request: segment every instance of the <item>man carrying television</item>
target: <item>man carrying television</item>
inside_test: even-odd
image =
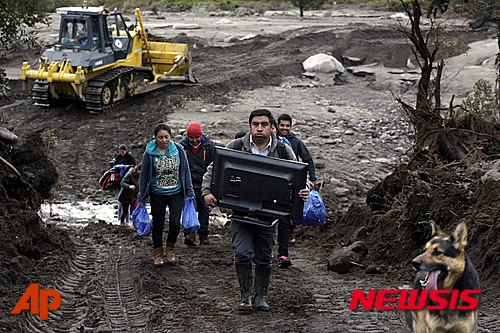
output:
[[[276,225],[270,226],[259,225],[232,220],[231,227],[236,272],[241,294],[241,301],[238,307],[239,312],[252,312],[252,286],[255,290],[254,308],[258,311],[270,311],[267,301],[267,296],[273,257],[272,252]],[[273,117],[270,111],[265,109],[258,109],[251,112],[249,119],[250,130],[243,138],[232,141],[225,147],[251,153],[278,158],[282,158],[278,151],[278,141],[271,129]],[[203,177],[202,195],[206,204],[212,206],[217,205],[217,200],[211,191],[211,185],[213,169],[212,163]],[[283,145],[286,150],[286,160],[296,160],[292,149],[287,145]],[[306,201],[310,190],[305,188],[299,191],[299,196]],[[255,280],[253,276],[252,260],[255,264]],[[238,212],[234,211],[232,216],[237,216]]]

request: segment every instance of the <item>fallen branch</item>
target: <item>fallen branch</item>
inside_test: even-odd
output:
[[[22,180],[22,178],[20,174],[16,168],[6,160],[2,157],[0,155],[0,163],[7,167],[8,168],[15,173],[20,180]]]
[[[14,134],[10,131],[7,129],[3,127],[0,127],[0,140],[1,140],[13,143],[17,142],[19,140],[18,136]]]
[[[364,267],[362,268],[367,267],[363,265],[355,262],[354,261],[350,261],[350,264],[360,267]]]

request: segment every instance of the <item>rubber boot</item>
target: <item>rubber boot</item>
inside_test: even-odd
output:
[[[208,235],[203,234],[199,234],[199,241],[200,245],[210,245],[210,243],[208,239]]]
[[[164,265],[163,256],[163,248],[161,247],[157,247],[159,248],[154,248],[154,266],[158,267],[162,267]]]
[[[255,270],[255,303],[254,305],[257,311],[270,311],[270,307],[267,303],[267,295],[271,272],[271,265],[256,265]]]
[[[167,264],[172,264],[176,263],[176,260],[174,252],[174,243],[167,243],[166,250],[166,258]]]
[[[197,235],[193,232],[189,232],[191,233],[186,233],[185,236],[184,240],[184,244],[190,246],[190,247],[195,246],[196,246],[195,241],[195,235]]]
[[[248,313],[252,311],[252,288],[253,284],[252,263],[248,262],[249,263],[236,263],[235,265],[238,281],[240,287],[241,297],[241,301],[238,307],[238,311],[245,313]]]

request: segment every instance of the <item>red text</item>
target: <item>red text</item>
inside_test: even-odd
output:
[[[426,290],[369,290],[367,294],[360,290],[354,290],[351,299],[349,310],[356,310],[359,304],[366,310],[377,310],[381,311],[400,310],[420,310],[424,309],[431,310],[442,310],[446,309],[455,310],[475,310],[478,306],[478,299],[473,295],[479,295],[481,290],[434,290],[430,291]]]
[[[31,283],[28,287],[17,303],[13,310],[9,314],[19,314],[24,310],[28,311],[29,310],[31,314],[39,315],[40,320],[47,320],[49,310],[55,310],[59,308],[61,304],[61,295],[57,290],[53,289],[40,289],[38,283]],[[49,303],[49,298],[50,296],[52,299]]]

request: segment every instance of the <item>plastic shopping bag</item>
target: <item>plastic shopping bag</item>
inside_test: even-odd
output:
[[[292,224],[318,227],[326,221],[326,208],[321,198],[319,193],[314,189],[310,191],[307,201],[304,204],[302,220],[298,221],[294,220],[293,219]]]
[[[145,205],[139,205],[132,213],[132,219],[134,227],[136,230],[138,235],[141,236],[147,236],[151,233],[152,227],[152,221],[151,221],[147,210]]]
[[[185,231],[196,231],[200,228],[200,224],[198,218],[195,206],[195,198],[196,197],[192,196],[187,198],[185,202],[182,214],[182,225]]]

